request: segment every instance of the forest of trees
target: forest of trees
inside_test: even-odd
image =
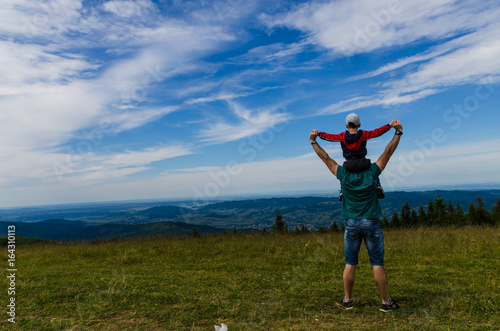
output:
[[[454,226],[477,225],[495,226],[500,225],[500,196],[491,211],[485,208],[483,199],[478,197],[475,202],[470,202],[466,214],[459,204],[453,204],[451,200],[446,203],[444,198],[439,195],[435,198],[430,200],[426,208],[422,205],[417,209],[411,209],[408,203],[403,205],[399,214],[396,209],[389,220],[385,215],[381,222],[383,228],[406,228],[426,226]],[[303,234],[311,231],[303,224],[290,232],[281,214],[276,210],[276,221],[273,227],[274,232],[279,233],[288,233]],[[329,229],[322,227],[318,228],[318,232],[334,231],[335,232],[344,230],[342,222],[338,223],[335,221]]]
[[[469,204],[466,214],[459,204],[454,205],[451,201],[445,202],[445,199],[438,195],[436,198],[430,200],[426,210],[421,204],[418,210],[410,208],[408,204],[403,205],[400,212],[395,211],[389,220],[386,216],[382,220],[382,226],[387,228],[403,228],[425,226],[446,226],[451,225],[455,226],[474,225],[485,225],[494,226],[500,224],[500,196],[497,202],[493,207],[491,211],[487,210],[484,206],[484,201],[479,196],[476,201]]]

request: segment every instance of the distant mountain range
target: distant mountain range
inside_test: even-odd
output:
[[[164,221],[133,225],[125,224],[107,224],[90,226],[84,222],[58,219],[52,219],[39,222],[29,223],[9,223],[9,225],[14,225],[16,236],[50,239],[52,240],[65,241],[73,240],[78,241],[88,241],[96,239],[105,240],[116,238],[132,238],[158,236],[192,236],[194,227],[200,235],[211,233],[220,233],[225,231],[224,229],[216,228],[204,225],[196,225],[180,222],[174,222]],[[0,232],[1,237],[7,235],[6,227],[1,227]]]
[[[209,203],[203,206],[196,206],[187,202],[122,203],[75,206],[57,206],[0,210],[0,224],[16,225],[16,235],[57,240],[84,240],[141,237],[160,235],[168,235],[172,236],[185,235],[191,236],[195,227],[200,234],[231,231],[236,227],[239,231],[267,229],[274,225],[275,215],[278,210],[290,229],[303,224],[311,228],[330,227],[333,221],[339,221],[341,204],[337,197],[307,197],[290,197],[225,201]],[[399,210],[407,201],[412,209],[422,205],[426,207],[430,200],[439,196],[460,206],[466,212],[470,203],[480,197],[484,200],[486,209],[490,209],[498,201],[500,190],[464,191],[450,191],[387,192],[385,199],[380,200],[385,216],[390,217],[395,210]],[[7,226],[0,226],[0,235],[7,234]]]

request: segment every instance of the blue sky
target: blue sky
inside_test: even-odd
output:
[[[336,193],[340,185],[312,151],[307,135],[313,129],[337,134],[345,129],[344,119],[351,111],[360,114],[363,129],[371,130],[398,118],[404,126],[404,136],[397,151],[381,178],[385,190],[433,189],[437,187],[500,183],[500,140],[498,136],[500,93],[500,4],[496,1],[404,0],[273,1],[153,1],[3,0],[0,10],[0,176],[1,207],[81,202],[160,198],[202,201],[209,199],[254,195],[300,194],[310,192]],[[368,143],[368,157],[375,161],[393,135],[392,131]],[[343,162],[339,143],[319,142],[336,161]]]

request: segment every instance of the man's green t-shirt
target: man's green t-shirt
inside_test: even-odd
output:
[[[378,218],[383,217],[382,211],[376,194],[376,188],[378,179],[381,173],[380,169],[376,163],[372,163],[369,169],[359,173],[351,173],[346,171],[340,164],[337,169],[337,177],[340,181],[342,185],[342,191],[343,195],[342,200],[341,219],[358,218]]]

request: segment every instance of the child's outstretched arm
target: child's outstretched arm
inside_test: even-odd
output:
[[[321,139],[334,142],[340,141],[344,141],[344,138],[345,132],[343,132],[339,134],[331,134],[324,132],[319,132],[319,135],[318,135]]]
[[[363,130],[362,140],[366,140],[378,137],[386,133],[387,132],[391,129],[391,125],[390,124],[386,124],[386,125],[371,131],[367,131]]]

